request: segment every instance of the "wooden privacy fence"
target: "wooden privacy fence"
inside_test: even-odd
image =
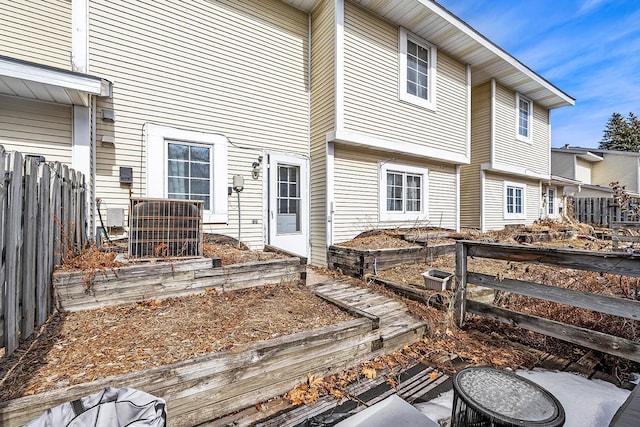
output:
[[[522,313],[471,300],[466,299],[467,285],[472,284],[599,312],[634,320],[640,320],[640,301],[596,294],[532,282],[510,279],[500,279],[493,276],[467,271],[467,257],[496,259],[510,261],[535,263],[564,268],[627,276],[640,277],[640,256],[623,253],[565,250],[464,241],[458,241],[456,245],[456,287],[454,301],[454,311],[457,323],[463,325],[466,312],[492,318],[585,347],[640,362],[640,343],[620,337]]]
[[[29,337],[37,327],[44,323],[51,312],[51,278],[54,267],[60,264],[70,251],[82,247],[86,242],[86,197],[84,176],[64,165],[39,163],[32,157],[25,157],[19,152],[6,152],[0,145],[0,255],[0,282],[2,289],[0,300],[0,348],[4,347],[6,357],[17,348],[20,339]]]
[[[575,217],[577,221],[611,228],[613,222],[640,222],[636,216],[623,210],[615,201],[612,197],[594,197],[590,198],[571,198]],[[640,199],[633,197],[630,201],[631,206],[636,206],[640,203]]]

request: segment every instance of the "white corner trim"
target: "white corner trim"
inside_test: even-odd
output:
[[[460,165],[456,165],[455,172],[455,195],[456,217],[456,223],[455,228],[456,232],[460,232],[461,228],[460,217],[460,212],[461,208],[460,201],[460,169],[461,169]]]
[[[467,77],[467,98],[466,121],[466,155],[469,159],[471,155],[471,117],[472,113],[471,109],[472,87],[472,80],[471,65],[467,63],[466,67]]]
[[[72,131],[72,160],[71,167],[77,171],[83,173],[88,181],[90,181],[91,173],[91,156],[92,152],[91,147],[91,111],[90,107],[74,105],[72,111],[73,122]]]
[[[480,174],[480,205],[480,229],[483,234],[487,231],[485,222],[486,218],[485,211],[485,196],[486,192],[485,188],[486,184],[486,171],[481,169]]]
[[[525,178],[548,180],[551,179],[551,175],[537,172],[527,169],[523,167],[511,166],[513,165],[483,163],[480,168],[487,171],[500,173],[513,175]]]
[[[334,215],[336,210],[335,201],[335,146],[333,142],[327,143],[326,174],[326,240],[327,247],[334,243]]]
[[[335,81],[335,129],[340,130],[344,129],[344,0],[335,0],[334,6],[335,8],[335,22],[336,26],[335,31]]]
[[[492,78],[491,81],[490,107],[490,160],[491,164],[495,164],[495,153],[496,131],[496,82],[494,78]]]
[[[193,130],[186,130],[168,126],[146,123],[143,128],[147,158],[146,169],[146,193],[147,197],[165,198],[167,194],[167,179],[166,175],[167,155],[166,140],[173,140],[210,145],[213,151],[213,191],[210,210],[204,211],[204,223],[224,223],[228,222],[227,173],[228,168],[227,151],[228,140],[224,135]]]
[[[76,72],[85,73],[89,73],[89,0],[72,0],[72,41],[71,64],[71,69]]]
[[[338,130],[326,133],[326,142],[334,142],[352,146],[374,149],[428,159],[431,159],[452,164],[470,164],[469,157],[464,154],[454,153],[449,151],[413,143],[401,141],[384,139],[369,135],[356,132]]]

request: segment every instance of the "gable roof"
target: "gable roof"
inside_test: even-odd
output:
[[[495,78],[497,82],[522,94],[536,103],[550,109],[576,104],[574,99],[535,72],[439,4],[432,0],[354,0],[358,5],[402,27],[435,44],[439,49],[463,63],[472,65],[472,86],[478,85]],[[292,6],[310,13],[321,0],[282,0]]]

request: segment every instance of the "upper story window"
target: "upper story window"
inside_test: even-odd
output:
[[[413,167],[405,165],[390,163],[381,164],[380,173],[380,220],[384,221],[401,220],[419,220],[426,219],[427,215],[426,202],[427,190],[428,172],[428,168]]]
[[[525,198],[526,186],[523,184],[504,181],[504,219],[526,219],[525,208]]]
[[[533,108],[532,102],[517,93],[516,96],[516,121],[517,139],[523,140],[528,142],[531,141],[532,114]]]
[[[400,85],[400,99],[409,102],[431,109],[435,109],[435,92],[436,72],[437,50],[435,46],[411,33],[407,32],[404,28],[400,28],[399,41]]]

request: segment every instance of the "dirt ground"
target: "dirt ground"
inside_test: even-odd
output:
[[[233,351],[238,345],[272,338],[348,320],[352,317],[315,296],[307,287],[295,285],[269,285],[240,291],[220,293],[210,292],[194,296],[147,301],[88,311],[71,313],[57,313],[50,318],[37,338],[23,342],[12,356],[0,361],[0,400],[6,400],[115,375],[145,369],[220,351]]]

